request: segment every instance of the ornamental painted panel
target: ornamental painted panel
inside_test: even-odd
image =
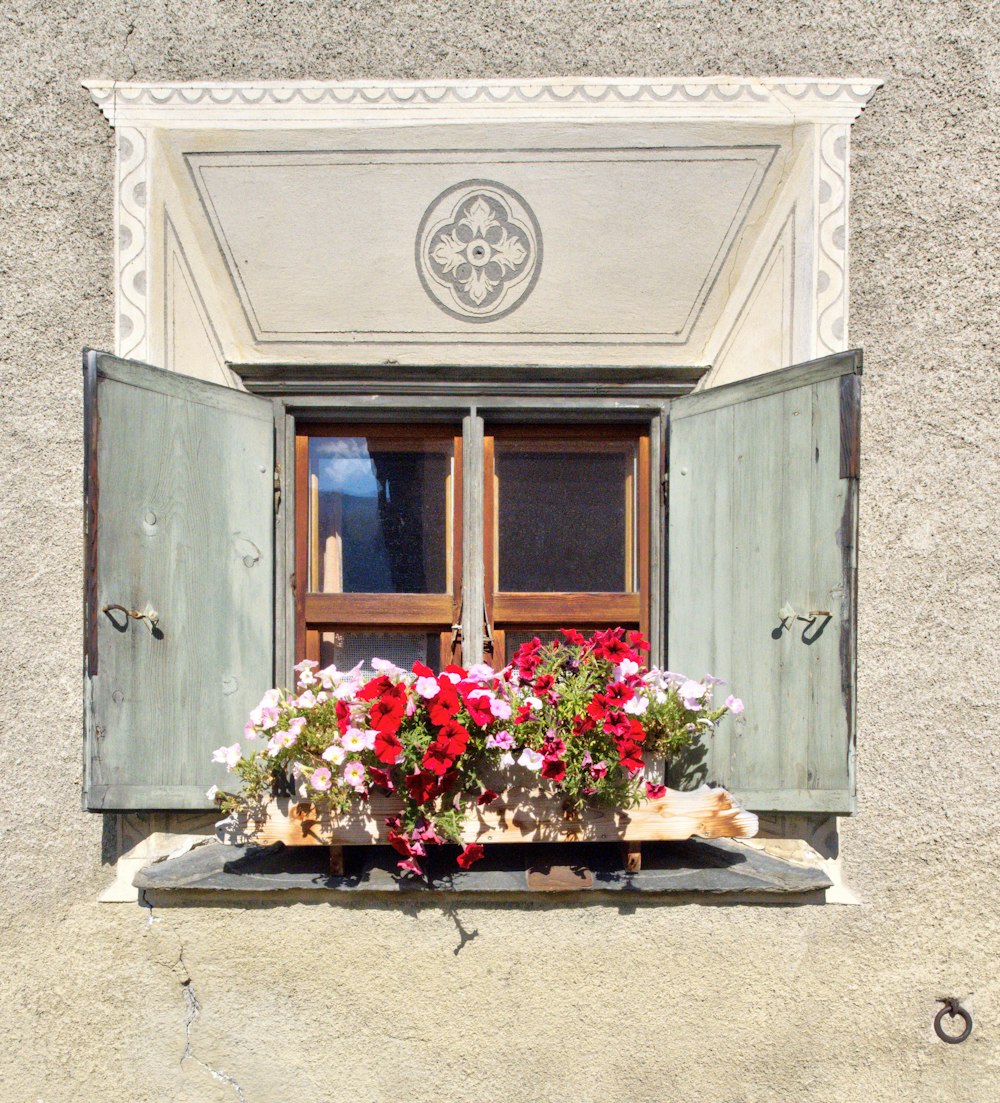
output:
[[[521,148],[330,150],[304,150],[186,154],[191,179],[257,345],[468,343],[491,345],[566,345],[631,347],[650,357],[652,349],[687,344],[705,312],[719,275],[770,177],[778,147],[772,144],[721,146],[700,143],[668,148],[585,147],[538,151]]]
[[[533,288],[541,272],[542,236],[536,219],[523,197],[511,189],[490,180],[469,180],[449,188],[430,205],[421,222],[416,241],[416,265],[426,293],[449,315],[471,322],[495,321],[517,308]]]
[[[880,83],[861,79],[565,80],[522,81],[133,84],[97,80],[87,85],[118,134],[117,348],[162,364],[186,319],[174,316],[168,289],[177,285],[169,225],[174,226],[204,304],[205,319],[226,362],[310,364],[713,364],[730,377],[761,369],[752,352],[762,338],[800,361],[847,345],[849,128]],[[198,373],[218,372],[218,349],[206,350]]]

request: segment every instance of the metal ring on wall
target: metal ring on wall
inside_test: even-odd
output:
[[[949,1044],[957,1044],[965,1041],[972,1032],[973,1022],[971,1015],[957,1000],[951,999],[942,1000],[944,1005],[938,1012],[934,1020],[934,1028],[936,1033],[941,1040]],[[943,1027],[943,1020],[945,1016],[962,1019],[964,1023],[964,1029],[957,1035],[947,1033]]]

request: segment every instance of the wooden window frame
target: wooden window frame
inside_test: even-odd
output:
[[[556,632],[561,627],[623,626],[649,633],[650,557],[650,437],[648,427],[633,422],[596,425],[576,422],[490,426],[484,438],[484,563],[486,616],[491,635],[493,663],[500,668],[508,659],[506,637],[508,632],[536,628]],[[635,588],[620,592],[513,592],[498,589],[498,508],[495,445],[497,438],[507,441],[529,441],[578,444],[611,442],[636,444],[637,462],[635,495],[636,513],[632,530],[635,547]]]
[[[688,394],[705,372],[703,368],[591,366],[565,367],[344,367],[261,364],[233,366],[249,392],[271,399],[274,415],[279,486],[276,492],[275,608],[275,684],[286,684],[301,652],[296,645],[297,578],[301,576],[295,543],[296,434],[322,424],[379,425],[462,424],[464,548],[482,547],[481,505],[478,531],[469,508],[482,493],[484,425],[624,425],[645,429],[649,438],[649,535],[648,592],[645,601],[652,662],[666,661],[666,514],[663,499],[670,400]],[[462,662],[467,665],[481,657],[487,628],[479,603],[465,601],[461,614]],[[484,593],[485,571],[481,556],[464,556],[462,563],[462,593]]]
[[[319,662],[323,632],[337,631],[369,631],[383,628],[439,635],[441,665],[453,661],[453,627],[462,605],[463,512],[462,507],[462,436],[453,426],[430,423],[389,421],[376,423],[352,421],[299,424],[295,434],[295,629],[296,655]],[[451,494],[451,532],[447,554],[451,569],[447,573],[448,591],[441,593],[334,593],[311,590],[310,547],[309,441],[318,437],[363,437],[377,441],[422,446],[430,442],[452,443],[453,472]]]

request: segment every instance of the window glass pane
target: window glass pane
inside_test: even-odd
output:
[[[633,592],[636,588],[635,537],[636,515],[636,446],[634,442],[570,442],[504,441],[498,438],[495,443],[497,527],[498,590],[508,592],[594,591],[599,592]]]
[[[314,436],[309,440],[309,584],[311,592],[343,593],[450,593],[452,533],[453,454],[451,440],[395,442],[376,438]]]
[[[440,670],[440,635],[436,633],[418,633],[384,630],[371,632],[353,631],[327,631],[320,634],[320,666],[324,667],[334,664],[338,670],[350,670],[359,662],[363,663],[362,674],[368,679],[377,673],[370,665],[373,658],[386,659],[407,671],[411,670],[414,661],[418,660],[436,671]]]

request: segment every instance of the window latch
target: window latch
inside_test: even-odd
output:
[[[144,610],[130,609],[122,604],[114,603],[109,603],[102,606],[102,611],[114,622],[113,612],[124,613],[126,620],[119,626],[122,631],[127,625],[129,618],[145,622],[151,633],[156,634],[159,618],[159,613],[148,605]]]
[[[453,654],[462,641],[462,624],[463,602],[460,601],[457,614],[451,628],[451,650]]]
[[[807,613],[798,613],[787,600],[778,613],[782,627],[791,631],[795,620],[802,620],[811,625],[821,618],[828,620],[832,617],[832,613],[824,610],[811,611]]]

